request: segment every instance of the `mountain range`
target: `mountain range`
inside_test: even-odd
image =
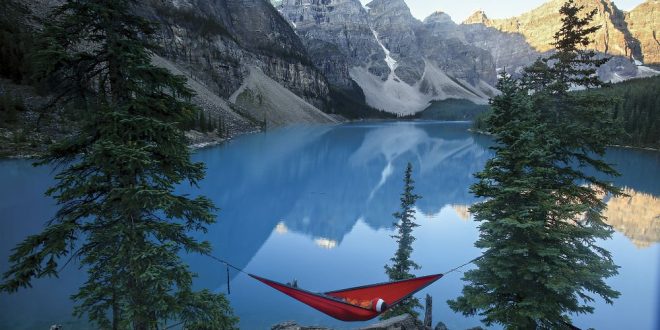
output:
[[[265,123],[276,126],[294,122],[336,122],[345,117],[363,117],[378,110],[397,115],[412,115],[427,109],[437,100],[462,99],[478,104],[487,104],[489,98],[498,92],[495,88],[498,72],[502,70],[516,74],[537,58],[551,51],[552,36],[560,24],[559,8],[564,0],[553,0],[525,14],[507,19],[490,19],[485,12],[477,11],[463,23],[456,23],[445,13],[438,11],[421,21],[413,17],[404,0],[374,0],[363,6],[359,0],[192,0],[147,0],[139,2],[137,10],[146,17],[158,23],[160,49],[153,62],[190,78],[188,85],[197,92],[196,102],[212,117],[221,118],[232,129],[242,131],[253,129]],[[630,12],[621,11],[609,0],[575,0],[587,10],[597,9],[594,24],[602,26],[588,47],[613,58],[598,72],[602,79],[613,82],[660,73],[654,69],[660,67],[660,44],[656,36],[660,0],[648,0]],[[36,0],[31,3],[35,13],[42,13],[61,0]]]
[[[516,73],[536,59],[552,50],[553,35],[561,25],[559,10],[564,0],[553,0],[525,14],[507,19],[489,19],[486,13],[478,11],[461,24],[454,23],[446,13],[436,12],[421,21],[414,18],[404,0],[374,0],[363,7],[358,0],[282,0],[272,2],[279,11],[290,23],[302,40],[316,67],[326,74],[330,83],[348,88],[351,82],[357,83],[364,93],[368,104],[379,109],[403,115],[419,112],[429,106],[429,101],[460,97],[481,104],[493,95],[498,69]],[[660,45],[655,37],[659,4],[657,0],[647,1],[628,13],[621,11],[610,0],[577,0],[577,4],[585,7],[585,12],[596,9],[594,24],[602,26],[588,47],[613,58],[598,74],[606,81],[617,81],[659,73],[643,64],[660,65]]]

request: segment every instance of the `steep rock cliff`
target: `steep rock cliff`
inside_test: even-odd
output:
[[[312,63],[302,42],[286,20],[266,0],[146,0],[137,3],[135,11],[156,24],[159,49],[153,59],[153,64],[166,68],[176,74],[188,77],[188,86],[198,94],[192,101],[203,109],[212,120],[221,118],[232,134],[257,130],[262,123],[261,117],[284,118],[274,125],[294,123],[299,119],[305,122],[329,122],[323,115],[306,117],[304,113],[317,113],[326,108],[330,100],[330,91],[326,78]],[[254,79],[252,70],[258,70],[267,85],[281,92],[287,104],[303,103],[307,106],[288,109],[263,104],[259,108],[260,116],[256,116],[241,105],[228,101],[229,97]],[[36,0],[31,2],[29,7],[37,17],[44,17],[63,0]]]
[[[505,69],[509,72],[520,72],[526,66],[531,63],[542,54],[529,44],[523,35],[519,33],[501,31],[493,27],[486,25],[488,18],[484,12],[479,11],[474,14],[465,22],[457,27],[466,42],[474,46],[488,51],[492,56],[497,69]]]
[[[412,16],[409,9],[404,0],[374,0],[366,5],[370,9],[368,11],[374,35],[383,48],[389,52],[390,63],[395,60],[397,65],[390,65],[390,70],[394,71],[397,77],[406,83],[411,85],[420,80],[424,71],[424,61],[422,57],[415,30],[421,23]]]
[[[240,87],[249,74],[249,68],[258,67],[268,76],[315,106],[321,107],[328,101],[329,89],[323,74],[312,64],[302,43],[288,23],[278,14],[270,4],[263,0],[149,0],[142,6],[147,16],[160,23],[162,38],[160,42],[162,46],[162,55],[171,60],[207,85],[221,96],[227,98]]]
[[[358,0],[337,0],[329,1],[307,0],[281,0],[275,3],[280,12],[293,26],[305,45],[310,57],[314,63],[326,76],[331,83],[339,87],[347,89],[353,88],[354,84],[349,74],[349,68],[355,66],[366,66],[372,74],[386,78],[389,70],[384,61],[385,55],[373,36],[368,14]]]
[[[643,64],[660,65],[660,32],[660,0],[647,0],[631,11],[625,14],[625,22],[633,37],[639,41],[643,58]]]
[[[464,32],[460,30],[458,25],[452,21],[449,15],[441,12],[436,12],[428,17],[423,21],[424,25],[417,30],[418,39],[425,57],[435,62],[437,66],[452,77],[465,81],[474,86],[478,85],[483,81],[494,86],[496,82],[495,60],[493,54],[484,48],[471,44]]]
[[[597,11],[593,24],[602,27],[592,36],[593,42],[587,47],[613,59],[599,69],[598,74],[603,81],[617,82],[632,78],[652,76],[660,73],[653,69],[643,65],[645,63],[654,64],[654,59],[658,51],[657,41],[653,39],[658,20],[653,16],[657,14],[658,0],[649,0],[631,13],[623,13],[609,0],[576,0],[577,5],[584,6],[584,13],[593,10]],[[520,73],[523,67],[529,64],[540,56],[547,55],[553,50],[553,35],[561,26],[561,17],[558,11],[564,0],[553,0],[533,10],[516,17],[505,19],[491,19],[482,11],[477,11],[460,25],[466,42],[489,51],[493,55],[497,68],[506,68],[509,73]]]

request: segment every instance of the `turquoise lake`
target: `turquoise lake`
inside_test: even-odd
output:
[[[207,175],[199,190],[181,186],[180,192],[206,195],[219,207],[218,222],[198,237],[211,241],[216,255],[249,272],[283,282],[296,279],[301,287],[313,291],[327,291],[388,280],[383,269],[395,251],[392,213],[398,210],[404,170],[407,162],[413,163],[417,194],[424,196],[418,203],[413,260],[423,267],[414,273],[422,275],[444,272],[481,254],[473,245],[478,235],[478,223],[472,220],[466,208],[478,201],[469,191],[474,173],[480,170],[491,155],[491,138],[468,132],[469,123],[416,122],[370,122],[330,126],[291,127],[240,137],[224,145],[196,151],[193,160],[206,163]],[[613,238],[600,244],[612,252],[620,274],[607,280],[609,284],[623,295],[611,306],[596,298],[594,314],[574,316],[574,325],[584,329],[660,329],[660,152],[612,148],[605,157],[623,174],[612,181],[625,188],[630,197],[608,198],[608,218],[615,231]],[[0,272],[7,271],[9,250],[27,235],[37,233],[56,211],[56,204],[43,193],[54,182],[52,168],[32,167],[29,160],[0,160]],[[47,329],[52,324],[63,324],[65,329],[91,329],[90,325],[71,316],[73,305],[69,297],[85,279],[85,272],[72,263],[61,274],[60,278],[35,281],[33,288],[10,295],[0,294],[0,329]],[[231,303],[243,329],[270,329],[271,325],[291,319],[305,325],[320,325],[342,329],[357,328],[367,323],[346,323],[332,319],[236,271],[230,272]],[[467,318],[450,310],[445,301],[459,296],[463,285],[461,272],[450,274],[417,294],[422,300],[425,294],[432,294],[434,323],[442,321],[451,329],[464,329],[480,325],[479,317]],[[225,266],[204,257],[191,255],[184,258],[198,275],[195,286],[227,293]]]

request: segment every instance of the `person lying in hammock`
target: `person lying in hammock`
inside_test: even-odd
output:
[[[345,302],[352,305],[379,312],[379,313],[385,311],[388,307],[388,305],[383,299],[377,298],[370,300],[359,300],[350,298],[341,299]]]
[[[387,303],[382,299],[378,298],[370,300],[362,300],[354,299],[350,298],[338,299],[334,297],[330,297],[347,303],[352,305],[379,312],[379,313],[385,311],[389,307]],[[298,288],[298,283],[296,279],[292,279],[294,280],[286,283],[287,286],[295,288]]]

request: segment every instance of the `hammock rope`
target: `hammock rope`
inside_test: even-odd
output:
[[[246,272],[242,269],[233,265],[226,261],[210,254],[203,254],[206,256],[220,263],[224,264],[228,267],[232,268],[239,272],[249,275],[250,274]]]
[[[443,273],[443,275],[446,275],[456,271],[466,266],[479,260],[485,256],[486,255],[482,255],[480,256],[475,258],[461,265]]]
[[[210,254],[203,254],[206,256],[233,269],[237,271],[245,274],[249,276],[251,274],[238,267],[235,266],[228,262],[223,259],[217,257]],[[451,269],[441,274],[445,276],[462,268],[483,258],[486,255],[482,255],[480,256],[475,258],[465,263]]]

